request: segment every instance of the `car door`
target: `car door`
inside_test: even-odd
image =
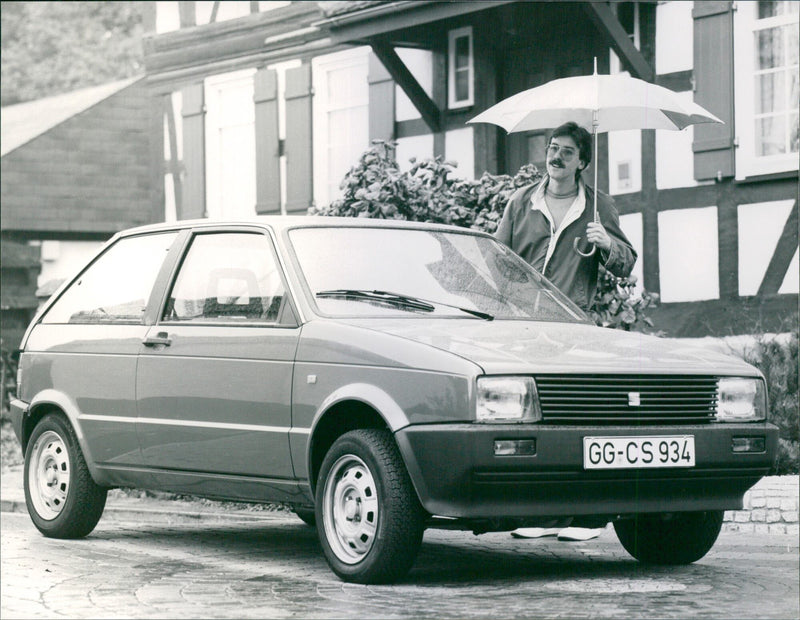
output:
[[[178,252],[177,232],[167,231],[120,238],[103,250],[47,307],[39,323],[31,333],[25,350],[33,353],[26,375],[31,391],[64,410],[75,425],[88,459],[95,466],[109,471],[142,464],[136,430],[135,373],[140,344],[147,331],[146,310],[158,277],[170,252]]]
[[[194,476],[200,485],[215,476],[231,476],[274,480],[276,489],[293,478],[288,436],[291,423],[291,386],[293,362],[300,329],[295,320],[271,237],[261,229],[217,229],[194,232],[165,297],[159,318],[146,335],[139,358],[136,381],[138,414],[138,433],[145,464],[156,472],[175,475]],[[196,492],[233,496],[240,493],[217,492],[206,485]]]

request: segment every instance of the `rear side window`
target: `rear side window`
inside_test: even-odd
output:
[[[163,320],[174,321],[244,323],[277,321],[285,293],[283,283],[272,251],[271,242],[267,236],[255,233],[215,233],[199,235],[195,237],[181,266],[163,316]]]
[[[156,278],[169,249],[178,234],[171,232],[144,236],[122,238],[109,248],[78,277],[47,312],[42,321],[49,324],[142,323],[146,306]]]

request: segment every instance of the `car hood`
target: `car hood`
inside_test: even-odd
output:
[[[487,322],[476,319],[451,319],[403,320],[372,319],[353,322],[360,326],[396,336],[452,353],[476,363],[488,374],[584,372],[656,373],[685,374],[758,375],[754,368],[736,357],[697,347],[682,341],[580,324],[496,320]]]

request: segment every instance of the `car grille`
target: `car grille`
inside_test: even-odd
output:
[[[535,377],[544,422],[558,424],[687,424],[708,423],[714,419],[717,406],[717,377],[699,376],[593,375],[544,375]]]

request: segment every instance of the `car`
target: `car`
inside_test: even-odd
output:
[[[76,276],[66,281],[34,318],[21,343],[17,394],[10,407],[14,431],[25,452],[24,491],[30,518],[45,537],[71,538],[88,536],[101,517],[109,487],[133,487],[237,501],[285,504],[316,527],[329,568],[345,582],[382,583],[400,580],[413,566],[426,527],[460,529],[481,533],[530,526],[613,526],[622,545],[639,561],[670,564],[692,563],[709,552],[720,531],[724,510],[741,508],[744,492],[770,471],[776,456],[777,428],[768,422],[766,385],[759,371],[739,359],[662,338],[598,327],[540,274],[489,234],[453,226],[359,218],[260,216],[244,222],[197,220],[145,226],[116,234]]]

